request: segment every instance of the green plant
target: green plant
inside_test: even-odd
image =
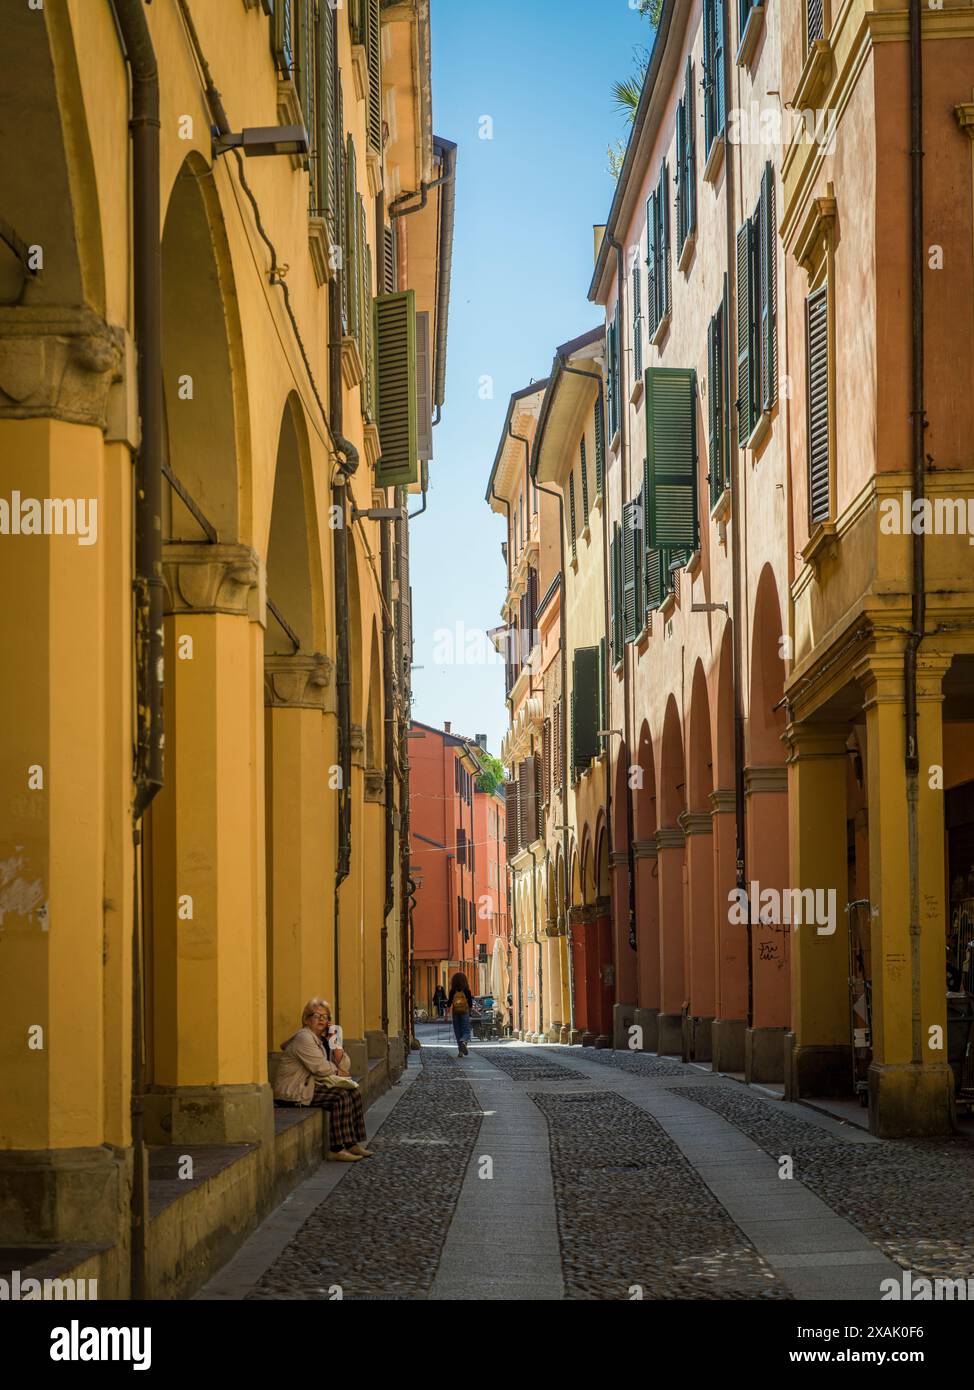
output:
[[[504,768],[500,760],[488,754],[481,754],[483,769],[477,779],[477,791],[492,793],[504,782]]]

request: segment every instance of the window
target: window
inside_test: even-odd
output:
[[[586,449],[585,437],[583,434],[580,440],[580,474],[582,505],[582,517],[583,527],[588,524],[589,504]]]
[[[737,386],[738,442],[742,447],[746,445],[761,416],[771,410],[777,399],[777,354],[776,315],[777,299],[775,194],[773,170],[769,161],[763,173],[761,194],[755,213],[739,228],[737,240],[737,308],[738,342]]]
[[[409,290],[391,295],[378,296],[374,302],[375,407],[380,441],[380,458],[374,471],[377,487],[406,486],[418,480],[418,421],[416,379],[416,352],[415,291]]]
[[[725,9],[726,0],[704,0],[703,38],[704,42],[703,75],[706,153],[708,160],[713,142],[723,135],[725,126],[725,36],[726,32]]]
[[[698,548],[696,410],[696,374],[693,369],[673,368],[651,368],[647,373],[647,447],[644,483],[645,524],[648,544],[657,549],[692,552]]]
[[[600,383],[595,404],[594,415],[595,461],[596,473],[596,495],[601,496],[603,489],[603,482],[605,463],[604,403],[602,387]]]
[[[571,765],[574,782],[587,770],[592,759],[597,758],[600,752],[600,741],[598,737],[600,705],[598,689],[599,673],[599,647],[577,648],[573,653],[573,686],[571,694]]]
[[[576,508],[576,503],[574,469],[569,476],[569,527],[571,558],[574,563],[577,557]]]
[[[632,304],[633,384],[639,381],[642,375],[643,367],[642,334],[641,273],[639,265],[634,263],[632,267]]]
[[[806,8],[806,26],[807,46],[809,50],[816,40],[825,39],[826,25],[825,0],[805,0]]]
[[[689,239],[696,231],[696,204],[694,138],[695,133],[692,70],[692,62],[688,56],[686,65],[684,95],[677,108],[676,159],[675,179],[676,187],[677,229],[677,252],[681,258]]]
[[[667,164],[663,160],[657,187],[647,202],[647,316],[649,337],[652,342],[671,309],[670,278],[668,172]]]
[[[463,828],[457,830],[457,838],[456,855],[458,864],[466,866],[466,834]]]
[[[826,283],[806,298],[807,401],[808,439],[809,528],[828,519],[831,511],[831,477],[828,308],[828,287]]]
[[[708,327],[708,458],[711,507],[715,506],[725,488],[729,486],[729,462],[727,418],[727,387],[726,383],[727,361],[726,339],[727,335],[727,290],[725,277],[724,297]]]
[[[621,573],[622,595],[622,615],[623,641],[633,642],[642,629],[643,622],[642,551],[642,521],[643,513],[641,497],[626,503],[623,509]]]
[[[613,321],[608,325],[607,342],[607,368],[608,420],[610,441],[614,438],[620,423],[619,341],[620,333],[620,304],[617,300]]]
[[[611,649],[613,664],[617,665],[622,662],[624,649],[623,626],[621,544],[621,529],[619,523],[614,523],[610,547],[611,613],[612,644]]]

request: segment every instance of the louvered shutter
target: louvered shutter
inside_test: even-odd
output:
[[[521,785],[521,793],[524,805],[524,845],[532,844],[538,837],[537,818],[537,799],[535,781],[535,761],[533,756],[529,756],[522,764],[520,769]]]
[[[583,530],[588,521],[589,506],[586,443],[585,437],[583,434],[580,440],[580,472],[582,507],[582,514]]]
[[[738,442],[741,446],[745,445],[754,427],[753,409],[752,405],[754,364],[752,358],[751,305],[751,289],[750,276],[751,264],[752,226],[749,219],[739,229],[737,236],[737,386]]]
[[[807,10],[807,35],[809,48],[817,40],[824,39],[824,0],[806,0]]]
[[[831,509],[830,484],[830,412],[829,387],[828,287],[824,285],[806,299],[806,326],[808,373],[808,420],[809,516],[811,525],[827,520]]]
[[[573,654],[573,679],[572,702],[573,728],[573,771],[575,779],[587,770],[592,759],[597,757],[599,752],[598,728],[599,710],[598,682],[599,664],[599,647],[577,648]]]
[[[276,0],[271,26],[271,46],[279,72],[286,79],[291,78],[293,70],[293,0]]]
[[[363,320],[364,324],[365,374],[363,389],[363,413],[366,420],[373,423],[375,416],[375,387],[374,320],[372,286],[372,257],[371,248],[366,242],[364,258],[364,274],[363,278],[365,287]]]
[[[598,653],[598,731],[604,731],[608,727],[607,696],[607,642],[605,636],[600,638]],[[598,738],[598,752],[600,756],[604,747],[604,739]]]
[[[300,104],[311,152],[307,165],[310,177],[310,216],[317,213],[319,197],[318,189],[319,165],[316,146],[318,135],[316,65],[315,61],[316,21],[314,0],[298,0],[299,37],[296,79]]]
[[[658,299],[658,255],[657,236],[658,232],[657,195],[655,190],[647,199],[646,212],[647,240],[647,257],[646,261],[647,273],[646,293],[647,303],[647,328],[649,339],[653,338],[659,326]]]
[[[616,324],[614,319],[608,324],[607,335],[607,349],[606,356],[608,407],[609,437],[613,439],[617,426],[615,407],[615,381],[617,352],[616,339]]]
[[[506,852],[509,860],[517,854],[517,822],[518,818],[516,782],[512,779],[505,783],[505,832]]]
[[[676,119],[676,142],[674,175],[675,191],[675,202],[677,214],[677,249],[682,249],[687,232],[685,197],[685,166],[687,133],[686,128],[686,108],[685,97],[677,104]]]
[[[611,592],[612,598],[611,610],[612,630],[612,655],[614,664],[621,661],[623,652],[623,612],[621,574],[622,570],[620,528],[616,522],[610,547]]]
[[[377,486],[406,486],[418,480],[415,299],[414,291],[410,290],[390,295],[376,297],[374,304],[375,359],[376,367],[376,408],[381,456],[376,468]]]
[[[716,99],[714,61],[715,0],[704,0],[703,38],[705,144],[705,157],[709,155],[710,147],[717,134],[716,113]]]
[[[726,0],[714,0],[714,78],[716,134],[722,134],[724,130],[726,105],[725,90],[725,54],[727,30],[726,15]]]
[[[540,753],[534,752],[533,759],[534,793],[535,839],[542,838],[544,830],[542,758]]]
[[[336,13],[327,3],[319,7],[317,73],[318,98],[317,103],[318,118],[317,141],[318,179],[318,212],[329,221],[329,233],[333,243],[341,238],[338,229],[339,202],[338,191],[338,159],[336,147],[336,92],[337,88],[336,45]]]
[[[391,227],[383,227],[383,291],[388,294],[394,293],[396,289],[395,233]]]
[[[371,148],[380,154],[382,149],[382,113],[380,0],[363,0],[367,7],[365,42],[367,56],[369,79],[368,124],[368,139]]]
[[[574,469],[569,476],[569,519],[570,537],[571,557],[574,562],[577,556],[576,511],[576,504],[574,478]]]
[[[371,273],[367,262],[368,244],[365,205],[361,195],[356,194],[356,264],[358,272],[359,326],[358,341],[361,356],[367,372],[369,334],[366,328],[366,321],[371,308]],[[363,393],[368,389],[364,386]]]
[[[542,757],[543,771],[542,776],[543,798],[545,805],[550,804],[551,796],[551,776],[552,772],[551,757],[551,718],[544,720],[542,727]]]
[[[672,368],[649,368],[646,373],[647,475],[646,521],[650,544],[656,548],[685,548],[692,552],[698,545],[696,417],[696,380],[694,369]]]
[[[696,231],[695,111],[692,62],[688,55],[686,67],[685,98],[685,182],[684,187],[686,211],[686,224],[685,235],[689,236]]]
[[[719,348],[719,314],[711,318],[708,327],[708,459],[711,507],[715,505],[722,492],[720,424],[720,396],[719,385],[720,371]]]
[[[425,311],[416,315],[417,337],[417,404],[418,426],[418,455],[420,460],[428,462],[433,458],[431,385],[432,381],[432,370],[430,356],[430,313]]]
[[[561,699],[555,702],[553,711],[552,730],[553,750],[552,748],[553,785],[560,790],[562,782],[562,739],[561,716]]]
[[[600,382],[595,403],[594,416],[596,485],[596,495],[602,495],[603,485],[605,462],[605,437],[603,389]]]
[[[348,316],[346,334],[358,340],[360,332],[361,290],[361,278],[358,251],[360,233],[358,211],[357,172],[356,152],[352,137],[349,133],[347,140],[345,166],[345,206],[346,220],[344,246],[345,252],[344,266],[347,285]]]
[[[636,635],[637,595],[638,573],[636,560],[638,531],[635,522],[634,513],[635,503],[629,502],[623,507],[622,534],[622,563],[623,637],[625,642],[632,642]]]
[[[578,781],[576,742],[576,692],[574,687],[570,693],[569,716],[569,770],[570,780],[573,786]]]
[[[760,209],[761,333],[762,390],[761,401],[763,410],[769,411],[777,400],[777,364],[776,319],[777,302],[775,188],[773,166],[768,162],[763,173]]]
[[[640,380],[642,373],[642,363],[643,359],[641,323],[642,314],[641,295],[641,275],[639,265],[634,265],[632,271],[633,320],[632,324],[633,344],[633,362],[634,380]]]
[[[664,318],[671,308],[670,243],[670,221],[668,184],[669,178],[667,165],[664,160],[661,172],[658,196],[658,203],[660,219],[659,246],[662,282],[660,304],[660,320]]]

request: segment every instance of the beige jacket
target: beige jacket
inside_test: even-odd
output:
[[[309,1105],[313,1099],[316,1079],[321,1080],[330,1075],[349,1075],[352,1067],[346,1052],[337,1066],[327,1059],[320,1042],[310,1028],[303,1027],[282,1045],[282,1054],[274,1079],[274,1094],[276,1099]]]

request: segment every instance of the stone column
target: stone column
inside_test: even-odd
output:
[[[570,926],[574,977],[575,1019],[575,1030],[578,1036],[571,1039],[589,1045],[594,1044],[595,1035],[592,1008],[591,976],[594,968],[590,935],[586,916],[587,910],[584,905],[571,905],[568,910],[568,918]]]
[[[658,1052],[667,1055],[683,1055],[682,1026],[683,1006],[686,996],[684,933],[685,834],[679,826],[661,827],[657,833],[660,931],[660,969],[661,991],[658,1024]]]
[[[592,914],[591,930],[593,935],[596,964],[596,1008],[597,1030],[595,1044],[597,1048],[608,1048],[614,1046],[614,1000],[616,995],[618,967],[615,960],[614,949],[611,899],[607,897],[598,897],[591,910]],[[625,1021],[631,1020],[632,1006],[621,1017]],[[627,932],[624,949],[632,955]]]
[[[633,1021],[637,1002],[638,986],[637,980],[638,954],[630,940],[629,855],[627,850],[610,851],[609,860],[612,900],[610,909],[611,917],[610,964],[613,970],[614,980],[613,999],[611,1005],[611,1024],[612,1046],[618,1049],[627,1046],[629,1027]],[[635,923],[634,930],[639,931]]]
[[[737,838],[735,812],[736,806],[734,790],[718,789],[710,794],[714,861],[715,925],[715,1017],[711,1033],[714,1071],[743,1073],[747,1001],[747,946],[746,927],[730,920],[730,895],[736,885]]]
[[[171,544],[164,552],[167,758],[166,784],[152,806],[147,894],[151,899],[151,1083],[145,1103],[148,1142],[211,1143],[255,1142],[272,1137],[271,1093],[267,1081],[267,1035],[263,727],[263,578],[257,554],[242,544]]]
[[[78,1243],[118,1246],[124,1269],[130,1180],[132,845],[131,477],[137,422],[124,408],[123,335],[84,308],[0,306],[0,516],[0,647],[5,662],[0,701],[0,1243]]]
[[[745,1074],[748,1082],[780,1082],[784,1079],[786,1038],[790,1021],[790,962],[792,950],[792,929],[780,920],[760,921],[756,913],[752,915],[753,1019],[745,1035]],[[745,767],[747,866],[749,884],[756,884],[755,893],[771,889],[780,894],[790,887],[788,859],[788,770],[783,762],[779,765]],[[774,910],[765,915],[777,919]]]
[[[688,923],[686,956],[689,1008],[687,1023],[686,1050],[688,1060],[711,1061],[711,1032],[715,1014],[714,856],[712,838],[712,817],[709,811],[685,811],[678,819],[686,837],[687,910]]]
[[[545,921],[545,992],[550,1021],[544,1034],[549,1042],[559,1042],[563,1025],[561,951],[556,919],[548,916]]]
[[[269,1044],[272,1057],[300,1023],[302,1007],[315,994],[334,999],[333,949],[334,917],[335,792],[329,788],[329,763],[324,716],[335,700],[333,662],[322,654],[265,656],[264,668],[266,793]]]
[[[801,922],[792,925],[792,1031],[789,1035],[790,1062],[785,1071],[786,1097],[850,1095],[852,1091],[849,985],[848,861],[846,815],[848,764],[846,726],[799,723],[788,726],[787,737],[789,747],[790,875],[796,905],[801,902]],[[818,909],[825,908],[831,920],[817,921]]]
[[[642,1051],[656,1051],[658,1040],[658,1018],[660,1010],[660,939],[659,916],[660,906],[657,877],[658,855],[656,840],[652,839],[634,842],[636,878],[638,1005],[633,1014],[633,1021],[641,1030]]]
[[[950,1133],[952,1079],[944,1047],[930,1045],[946,1037],[945,949],[946,928],[943,790],[931,786],[931,768],[943,768],[942,717],[942,679],[951,659],[936,652],[920,655],[918,674],[918,753],[920,766],[916,866],[919,882],[920,918],[917,936],[911,934],[910,854],[904,753],[903,652],[883,651],[868,655],[856,670],[865,696],[870,855],[870,896],[874,913],[871,939],[873,1060],[869,1075],[871,1130],[885,1137]]]

